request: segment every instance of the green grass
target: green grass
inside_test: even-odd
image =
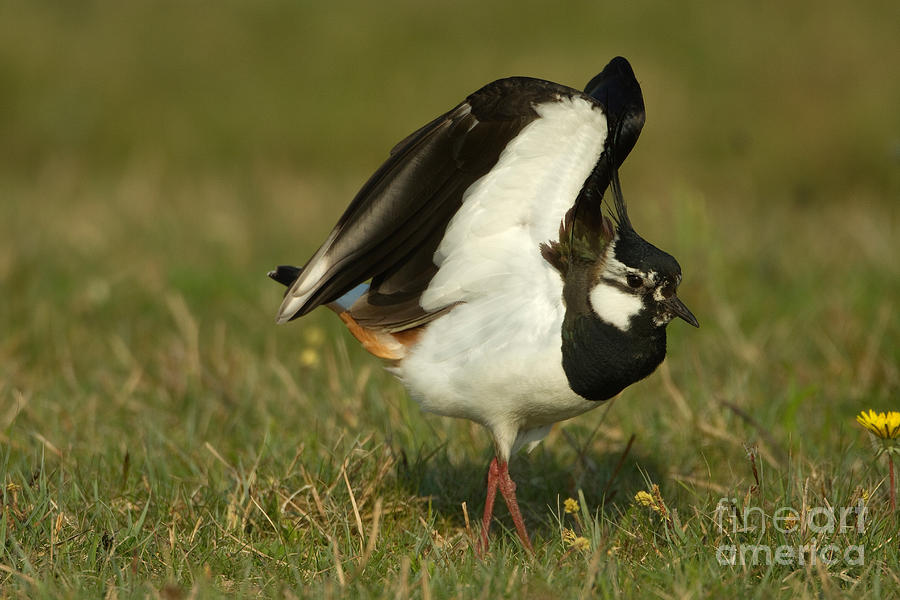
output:
[[[895,597],[900,591],[898,516],[889,511],[886,472],[853,416],[862,409],[897,409],[900,386],[900,210],[900,87],[893,5],[885,2],[792,4],[764,9],[694,2],[666,5],[575,3],[564,10],[529,1],[510,4],[457,3],[437,11],[409,1],[333,8],[273,0],[265,3],[86,2],[78,6],[13,0],[0,17],[0,576],[0,597],[173,598],[234,596],[422,598],[513,597]],[[496,76],[526,73],[580,86],[615,54],[629,56],[645,90],[649,122],[622,175],[634,222],[647,238],[677,256],[686,273],[680,294],[701,321],[702,329],[671,325],[669,358],[661,370],[594,412],[557,427],[534,453],[515,457],[511,468],[538,553],[526,556],[501,505],[488,559],[474,557],[462,503],[477,523],[491,442],[477,425],[423,414],[378,362],[361,350],[329,313],[278,328],[272,323],[282,290],[263,276],[274,264],[304,261],[393,142]],[[716,507],[724,496],[742,511],[854,506],[864,497],[868,510],[863,531],[817,531],[802,519],[795,530],[741,529]],[[794,547],[865,547],[862,563],[720,566],[716,550],[739,544]],[[632,497],[656,484],[666,512],[635,504]],[[584,550],[563,542],[564,528],[588,540]],[[560,510],[567,497],[582,498],[578,516]]]

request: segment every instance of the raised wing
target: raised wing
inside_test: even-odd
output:
[[[604,215],[603,200],[606,190],[612,185],[614,200],[614,219],[620,228],[632,229],[618,177],[618,169],[635,145],[645,121],[645,111],[641,89],[627,60],[617,56],[586,85],[585,92],[599,102],[606,114],[609,133],[604,145],[604,153],[583,186],[572,208],[566,215],[560,227],[559,239],[542,244],[541,251],[545,259],[559,271],[565,279],[581,281],[587,277],[569,271],[580,264],[582,270],[589,270],[603,257],[606,247],[616,234],[613,223]]]
[[[396,331],[422,324],[450,307],[425,310],[417,302],[437,270],[432,259],[450,220],[461,205],[464,192],[493,167],[511,140],[538,116],[534,109],[536,105],[577,96],[596,101],[577,90],[542,80],[519,77],[499,80],[470,95],[467,100],[406,138],[393,149],[390,156],[361,189],[326,240],[309,261],[289,289],[278,313],[277,322],[286,322],[334,300],[358,284],[371,279],[370,290],[352,306],[351,313],[360,324]]]
[[[632,229],[619,183],[618,170],[636,143],[645,121],[645,110],[641,88],[628,61],[621,57],[616,57],[596,76],[586,86],[585,93],[596,99],[605,110],[609,132],[605,145],[604,157],[596,164],[593,172],[576,200],[570,233],[574,237],[589,237],[590,233],[601,234],[608,241],[613,238],[604,234],[610,231],[602,216],[602,202],[605,191],[611,184],[614,198],[614,217],[620,228]]]

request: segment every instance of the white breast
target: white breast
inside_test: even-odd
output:
[[[601,110],[582,99],[572,99],[536,106],[539,117],[510,142],[495,167],[466,191],[461,208],[451,221],[434,258],[439,269],[420,301],[427,310],[460,302],[464,303],[430,324],[417,345],[396,371],[425,410],[475,420],[492,430],[500,457],[508,457],[517,439],[528,439],[526,432],[581,413],[597,405],[572,393],[562,368],[561,329],[564,312],[561,277],[540,255],[539,244],[557,238],[559,225],[600,156],[606,134],[606,120]]]

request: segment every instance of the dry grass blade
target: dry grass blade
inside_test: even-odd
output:
[[[357,570],[358,576],[362,575],[370,559],[375,548],[379,532],[379,528],[382,515],[382,499],[377,497],[373,510],[372,523],[365,549],[358,566]]]
[[[38,585],[38,583],[35,579],[8,566],[0,563],[0,570],[23,580],[32,585]]]
[[[335,571],[339,584],[342,588],[346,586],[346,579],[337,543],[333,537],[329,536],[328,538],[331,544],[333,556]]]
[[[593,554],[587,569],[584,579],[583,585],[581,590],[580,597],[583,600],[594,597],[593,588],[597,573],[599,569],[603,552],[598,548]]]
[[[397,583],[397,587],[395,595],[395,600],[404,600],[409,598],[409,585],[410,563],[409,557],[405,555],[401,557],[400,564],[400,571]]]
[[[355,496],[349,481],[346,470],[346,463],[342,464],[341,472],[347,487],[352,507],[355,520],[360,538],[360,550],[362,551],[363,544],[365,543],[365,535],[361,517],[359,511]]]

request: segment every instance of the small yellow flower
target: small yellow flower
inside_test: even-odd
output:
[[[579,505],[578,501],[572,498],[566,498],[564,502],[564,512],[567,514],[574,514],[579,512]]]
[[[655,507],[655,502],[653,496],[649,493],[647,491],[641,490],[634,495],[634,501],[638,504],[649,507]]]
[[[302,351],[300,355],[299,360],[302,365],[306,367],[311,367],[316,366],[319,362],[319,355],[313,348],[307,348]]]
[[[581,536],[577,536],[573,530],[565,527],[562,531],[562,540],[565,545],[582,551],[589,549],[590,543],[586,537]]]
[[[862,411],[856,418],[857,422],[878,437],[885,440],[890,439],[895,439],[900,437],[900,412],[896,411],[882,412],[876,414],[874,410]]]
[[[587,538],[582,536],[577,536],[573,541],[571,545],[576,549],[582,551],[587,551],[590,547],[590,543]]]
[[[796,530],[799,524],[799,518],[793,514],[789,514],[784,517],[784,529],[787,531],[792,531]]]
[[[670,518],[658,486],[653,483],[649,492],[643,490],[636,493],[634,497],[634,502],[640,505],[648,507],[659,514],[668,521]]]
[[[856,486],[853,492],[850,497],[849,504],[855,504],[861,500],[864,504],[868,504],[870,495],[869,490],[861,486]]]

